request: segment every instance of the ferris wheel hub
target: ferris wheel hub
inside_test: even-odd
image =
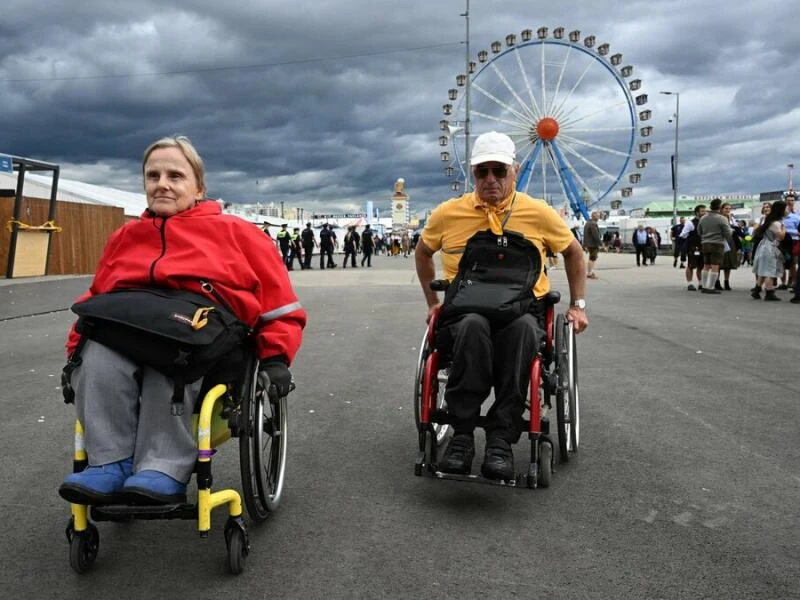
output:
[[[545,141],[551,141],[557,137],[559,130],[559,125],[555,118],[549,117],[543,117],[538,122],[536,126],[536,132],[539,138]]]

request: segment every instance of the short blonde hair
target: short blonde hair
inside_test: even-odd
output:
[[[202,159],[197,151],[188,137],[180,135],[163,137],[149,145],[145,151],[143,156],[142,167],[144,174],[144,168],[147,161],[152,152],[158,149],[169,148],[178,148],[188,161],[193,171],[197,181],[200,192],[205,195],[206,191],[206,187],[204,179],[204,165]]]

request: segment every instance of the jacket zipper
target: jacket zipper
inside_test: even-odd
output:
[[[160,255],[151,263],[150,272],[150,276],[151,284],[155,286],[155,269],[158,262],[165,256],[166,252],[166,245],[165,230],[167,219],[162,217],[162,223],[160,227],[159,226],[162,246],[162,250]]]

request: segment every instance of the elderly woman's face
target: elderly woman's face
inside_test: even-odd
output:
[[[155,149],[148,157],[144,167],[145,190],[149,209],[159,216],[167,217],[192,208],[203,195],[198,185],[197,179],[190,164],[179,148],[173,147]]]

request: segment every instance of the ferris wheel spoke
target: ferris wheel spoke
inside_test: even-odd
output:
[[[476,90],[490,100],[494,101],[499,106],[507,110],[517,117],[522,122],[530,122],[529,117],[523,114],[485,90],[479,85],[475,83],[472,83],[471,87]]]
[[[564,124],[565,127],[578,123],[584,120],[607,112],[613,109],[618,108],[622,106],[627,106],[627,100],[624,100],[608,105],[577,118],[567,121]]]
[[[515,54],[518,67],[522,75],[523,81],[527,90],[533,109],[534,115],[537,120],[542,116],[542,109],[540,109],[535,97],[529,81],[527,73],[522,62],[522,60],[518,48]]]
[[[541,44],[541,79],[542,101],[542,106],[547,108],[546,87],[546,67],[545,44]]]
[[[556,100],[559,94],[561,85],[566,68],[568,63],[572,48],[571,46],[568,46],[564,59],[555,88],[551,101],[551,105],[548,109],[548,113],[552,113],[555,106]]]
[[[599,166],[579,152],[568,143],[562,143],[566,153],[571,154],[584,163],[592,168],[599,174],[611,181],[617,181],[616,177]],[[565,156],[565,159],[568,163],[577,176],[577,170],[574,169]]]
[[[495,122],[505,124],[515,128],[525,133],[528,129],[528,125],[519,121],[513,121],[492,115],[478,111],[471,111],[472,115],[476,115]],[[474,134],[471,134],[471,137],[474,137]]]
[[[493,61],[491,64],[492,69],[496,74],[500,80],[506,87],[507,89],[513,96],[531,120],[537,120],[536,116],[531,109],[522,99],[510,84],[505,76],[496,65]]]
[[[560,113],[563,108],[572,96],[575,91],[579,87],[587,73],[594,63],[594,60],[587,63],[585,68],[570,90],[568,94],[564,97],[558,107],[554,112]]]
[[[583,133],[606,132],[630,132],[635,128],[631,126],[625,126],[623,127],[599,128],[570,128],[568,129],[569,133]],[[562,127],[562,131],[566,129],[568,128],[563,128]]]
[[[560,139],[571,144],[577,144],[583,146],[588,147],[608,153],[620,156],[627,157],[629,153],[588,142],[565,134],[561,134]]]

